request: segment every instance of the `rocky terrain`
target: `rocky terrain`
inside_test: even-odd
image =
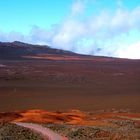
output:
[[[32,130],[22,127],[16,125],[12,123],[4,122],[0,122],[0,140],[44,140],[44,139],[41,135],[37,133],[32,131]]]
[[[115,128],[111,127],[105,127],[89,126],[82,126],[64,125],[55,125],[57,124],[46,125],[46,127],[51,129],[56,132],[67,137],[68,137],[69,140],[139,140],[140,138],[140,129],[136,128],[134,124],[133,126],[133,122],[125,121],[121,121],[122,125]]]
[[[19,138],[21,138],[20,140],[26,140],[30,139],[35,140],[41,140],[41,135],[38,134],[33,131],[15,125],[14,122],[25,122],[38,124],[44,127],[46,127],[61,135],[66,137],[70,140],[139,140],[140,138],[140,114],[138,113],[131,112],[128,110],[114,110],[102,111],[104,110],[89,112],[84,112],[77,110],[71,110],[63,112],[57,111],[52,112],[43,110],[29,110],[27,111],[8,113],[5,118],[5,113],[0,113],[0,123],[1,121],[0,130],[0,134],[1,136],[5,136],[7,135],[14,138],[17,132],[18,134],[15,139],[19,140]],[[25,134],[28,133],[28,135]]]

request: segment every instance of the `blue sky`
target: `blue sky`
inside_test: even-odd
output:
[[[70,50],[78,53],[96,55],[112,56],[116,57],[135,58],[140,58],[140,0],[0,0],[0,41],[12,41],[17,40],[30,43],[39,44],[47,44],[55,48]]]
[[[3,29],[5,31],[11,31],[15,30],[16,31],[20,31],[24,33],[28,33],[30,28],[35,25],[46,28],[49,28],[51,25],[59,23],[65,17],[68,12],[70,8],[70,6],[71,0],[67,0],[62,2],[60,2],[57,0],[0,0],[0,18],[1,16],[0,23],[1,21],[0,28]]]

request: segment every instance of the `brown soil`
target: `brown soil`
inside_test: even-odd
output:
[[[50,110],[69,109],[92,110],[117,108],[115,109],[125,109],[129,108],[138,112],[140,111],[140,101],[140,61],[138,60],[134,60],[116,59],[108,58],[92,57],[92,60],[87,61],[82,59],[80,60],[68,60],[64,61],[46,60],[37,60],[39,59],[31,60],[6,60],[0,61],[1,66],[0,67],[0,111],[10,111],[32,109],[38,108]]]

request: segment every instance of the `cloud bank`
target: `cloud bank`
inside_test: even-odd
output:
[[[116,4],[117,6],[116,10],[113,12],[103,9],[97,14],[93,12],[93,14],[89,17],[82,18],[86,10],[87,5],[88,5],[90,0],[77,0],[71,5],[71,10],[68,17],[67,17],[59,24],[54,25],[48,30],[37,26],[33,26],[30,31],[28,35],[23,35],[22,33],[14,31],[7,33],[0,31],[0,41],[13,41],[17,40],[30,43],[39,44],[47,44],[55,48],[63,49],[72,51],[83,54],[97,55],[108,56],[128,58],[140,59],[140,6],[137,7],[131,10],[128,10],[122,7],[122,1],[118,0]],[[136,35],[137,32],[137,37]]]

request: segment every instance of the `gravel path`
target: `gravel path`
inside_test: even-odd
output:
[[[27,123],[15,122],[17,123],[13,123],[19,126],[21,126],[27,128],[28,128],[37,132],[41,134],[45,137],[50,140],[68,140],[68,138],[61,136],[58,134],[49,129],[37,124]]]

